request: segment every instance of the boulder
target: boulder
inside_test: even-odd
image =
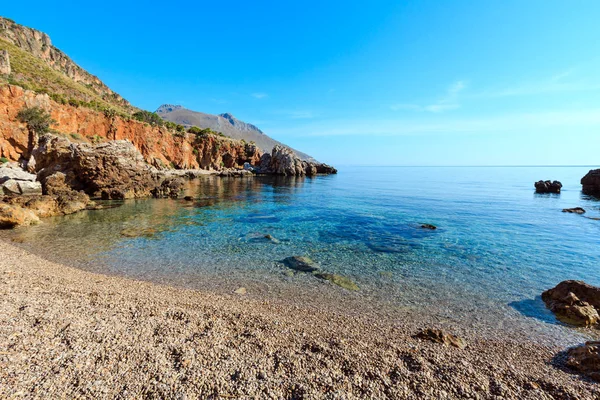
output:
[[[0,187],[5,195],[23,195],[27,196],[34,195],[42,195],[42,186],[40,182],[23,181],[19,181],[11,179],[1,184],[0,183]]]
[[[557,181],[552,181],[548,180],[544,181],[540,180],[540,181],[534,183],[535,189],[536,189],[536,193],[554,193],[558,194],[561,192],[562,184],[561,182]]]
[[[586,212],[583,208],[579,207],[577,207],[573,208],[563,209],[562,212],[570,213],[583,214]]]
[[[452,346],[460,349],[464,349],[467,345],[464,339],[454,335],[446,333],[439,329],[426,328],[420,332],[415,335],[415,338],[431,341],[449,346]]]
[[[568,280],[560,283],[554,288],[543,292],[541,296],[546,305],[556,316],[561,321],[572,325],[581,326],[591,326],[600,323],[600,315],[597,313],[600,308],[600,288],[589,285],[581,281]]]
[[[589,341],[584,344],[576,347],[571,348],[566,351],[566,365],[571,368],[583,374],[596,381],[600,382],[600,341]]]
[[[182,190],[184,185],[184,181],[180,178],[170,178],[165,179],[160,185],[151,190],[152,195],[156,198],[177,198]]]
[[[421,228],[426,229],[432,230],[436,230],[438,228],[434,225],[425,223],[421,225]]]
[[[290,268],[296,270],[304,272],[313,272],[319,270],[320,268],[314,261],[307,257],[301,256],[294,256],[283,259],[283,263]]]
[[[600,169],[594,169],[596,170],[591,170],[581,179],[582,191],[584,194],[600,196]]]
[[[39,222],[39,218],[33,211],[23,208],[18,205],[4,203],[0,203],[0,229],[10,229],[19,226],[25,226],[37,223]]]
[[[316,272],[314,274],[316,278],[327,280],[331,282],[336,285],[348,290],[355,291],[360,291],[359,287],[353,281],[346,277],[340,275],[328,273]]]
[[[32,182],[36,181],[37,177],[35,174],[31,174],[26,171],[22,169],[15,163],[6,163],[0,167],[0,184],[1,184],[9,180],[24,181],[28,181]]]
[[[124,140],[110,141],[93,145],[86,143],[72,143],[64,137],[47,134],[39,139],[38,145],[32,152],[39,179],[44,187],[48,186],[47,179],[59,172],[63,174],[64,178],[60,177],[68,188],[78,191],[82,190],[88,195],[105,199],[125,199],[151,196],[153,189],[156,194],[161,196],[166,193],[169,197],[173,192],[173,180],[163,186],[166,177],[147,164],[138,149],[130,142]]]

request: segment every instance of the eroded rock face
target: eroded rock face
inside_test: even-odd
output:
[[[71,143],[67,138],[48,134],[40,138],[38,146],[32,152],[39,178],[47,193],[52,192],[54,186],[62,186],[62,182],[69,188],[77,191],[81,190],[93,197],[100,197],[104,199],[124,199],[150,196],[152,190],[161,185],[162,181],[154,169],[147,165],[143,157],[131,142],[123,141],[112,141],[95,145],[84,143]],[[59,172],[63,175],[54,175]]]
[[[566,362],[567,366],[583,374],[596,381],[600,382],[600,341],[589,341],[582,345],[568,349],[567,352],[567,360]]]
[[[583,193],[590,195],[600,196],[600,168],[595,170],[591,170],[581,179],[582,189]]]
[[[548,180],[544,181],[540,180],[534,184],[536,191],[536,193],[555,193],[557,194],[561,192],[562,184],[561,182],[557,181],[552,181]]]
[[[320,173],[325,174],[333,174],[337,173],[337,169],[325,164],[302,160],[298,157],[289,149],[279,145],[275,146],[270,154],[263,154],[258,165],[256,172],[261,173],[289,176],[312,176]]]
[[[600,308],[600,288],[592,286],[581,281],[568,280],[560,283],[554,288],[546,291],[542,293],[542,299],[550,310],[555,313],[556,317],[561,321],[572,325],[581,326],[592,326],[600,323],[600,315],[597,313]]]

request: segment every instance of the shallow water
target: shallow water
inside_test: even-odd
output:
[[[559,326],[539,298],[540,293],[565,279],[581,279],[600,286],[600,222],[587,217],[600,217],[600,201],[581,194],[579,180],[592,167],[407,167],[385,168],[342,168],[338,175],[303,179],[275,177],[233,178],[208,177],[190,183],[186,191],[196,200],[128,200],[119,207],[46,220],[42,225],[0,233],[1,237],[49,258],[91,270],[224,293],[229,293],[243,285],[252,297],[290,301],[317,307],[326,303],[351,312],[376,313],[393,317],[406,313],[427,316],[427,320],[458,323],[501,331],[519,330],[533,336],[561,337],[575,330]],[[360,292],[350,292],[302,272],[291,276],[280,260],[293,255],[307,255],[320,264],[323,270],[349,277],[361,287]],[[532,182],[541,179],[561,180],[564,186],[561,195],[535,195]],[[560,212],[563,208],[580,206],[588,210],[584,216]],[[146,230],[141,237],[123,237],[123,229]],[[421,229],[422,223],[436,224],[438,230]],[[270,233],[279,243],[263,238]]]

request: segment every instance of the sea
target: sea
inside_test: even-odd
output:
[[[463,326],[509,337],[518,337],[563,344],[593,336],[593,332],[561,325],[545,307],[539,295],[564,279],[582,280],[600,286],[600,199],[582,194],[580,180],[594,166],[554,167],[342,167],[337,175],[298,178],[265,176],[242,178],[210,176],[188,182],[184,193],[193,199],[145,199],[101,203],[107,208],[43,220],[40,225],[1,232],[0,237],[48,259],[91,271],[232,296],[240,287],[246,288],[246,297],[398,322],[405,319],[441,326]],[[345,276],[361,288],[357,291],[347,290],[312,274],[292,270],[282,261],[291,256],[307,256],[325,272]],[[535,194],[535,180],[561,180],[563,187],[561,194]],[[583,215],[564,213],[563,208],[582,207],[587,211]],[[437,229],[423,228],[424,224],[434,225]]]

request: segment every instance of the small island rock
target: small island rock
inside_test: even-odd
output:
[[[594,169],[596,170],[591,170],[581,179],[582,191],[584,194],[591,195],[600,196],[600,169]]]
[[[540,180],[534,184],[536,191],[536,193],[554,193],[558,194],[561,192],[562,184],[562,183],[558,181],[554,181],[546,180],[547,181]]]
[[[579,214],[583,214],[586,212],[585,209],[584,209],[580,207],[574,207],[576,208],[571,208],[563,209],[562,212]]]

